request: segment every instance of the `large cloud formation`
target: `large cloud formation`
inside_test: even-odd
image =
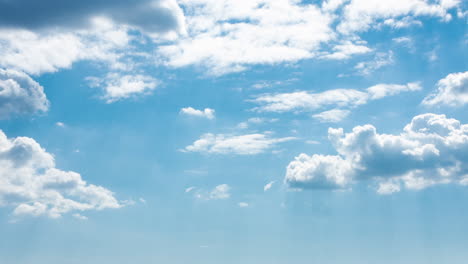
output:
[[[410,189],[422,189],[435,184],[454,183],[468,185],[468,124],[461,124],[459,120],[448,118],[444,115],[428,114],[415,116],[399,135],[383,134],[378,133],[373,125],[356,126],[350,133],[344,133],[342,129],[328,129],[329,138],[339,155],[313,155],[301,154],[288,165],[285,180],[290,187],[309,189],[339,189],[348,188],[354,183],[366,180],[371,180],[378,184],[377,191],[382,194],[386,194],[398,191],[403,187]]]
[[[42,148],[34,139],[26,137],[8,138],[0,129],[0,207],[14,207],[13,216],[29,215],[36,216],[44,215],[53,218],[57,218],[67,213],[74,212],[81,212],[89,210],[100,210],[108,208],[119,208],[123,205],[116,199],[111,191],[103,187],[89,184],[81,178],[80,174],[70,171],[63,171],[56,168],[53,156]]]
[[[4,70],[0,68],[0,119],[4,119],[13,116],[27,114],[33,114],[47,111],[49,103],[43,90],[43,87],[36,82],[26,74],[18,71],[10,70]]]

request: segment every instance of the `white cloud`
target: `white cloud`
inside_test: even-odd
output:
[[[401,187],[399,183],[391,182],[393,181],[390,181],[386,182],[380,182],[378,186],[377,193],[384,195],[395,193],[395,192],[399,192]]]
[[[377,52],[373,60],[363,62],[359,62],[354,68],[360,76],[361,75],[369,75],[382,67],[390,65],[394,63],[393,54],[392,50],[386,53],[382,52]]]
[[[78,213],[74,213],[76,214],[73,214],[73,217],[77,218],[75,219],[84,220],[88,220],[88,217],[82,215]]]
[[[0,67],[9,68],[26,72],[27,73],[37,75],[48,72],[55,72],[64,68],[70,68],[74,62],[85,60],[104,62],[104,65],[110,68],[128,68],[120,60],[133,52],[129,47],[130,42],[132,38],[128,33],[128,28],[124,26],[120,26],[116,25],[111,21],[101,18],[97,18],[93,20],[92,26],[89,30],[67,31],[69,32],[57,31],[46,31],[38,33],[22,29],[0,29]]]
[[[384,97],[396,95],[402,92],[410,92],[423,90],[419,82],[412,82],[414,83],[409,83],[405,85],[389,84],[379,84],[368,88],[367,90],[370,97],[370,99],[374,100],[384,98]]]
[[[332,48],[333,52],[329,54],[324,55],[323,57],[329,59],[336,59],[341,60],[350,58],[353,55],[360,54],[364,54],[368,53],[372,51],[373,50],[364,45],[357,45],[349,41],[345,42],[345,43],[337,45]]]
[[[13,70],[4,70],[0,68],[0,119],[4,119],[12,116],[34,114],[48,111],[49,103],[43,90],[43,87],[36,82],[25,73]]]
[[[415,17],[420,16],[428,16],[437,17],[444,21],[448,21],[451,17],[447,10],[455,7],[460,4],[460,1],[451,1],[450,3],[442,1],[408,0],[374,1],[376,0],[351,0],[349,4],[344,7],[343,18],[337,28],[339,32],[346,34],[351,34],[357,32],[363,32],[368,30],[373,26],[379,25],[381,23],[396,27],[401,27],[410,26]]]
[[[401,92],[408,91],[415,91],[421,89],[418,83],[409,83],[405,85],[387,84],[380,84],[370,87],[366,91],[362,91],[351,89],[339,89],[329,90],[318,93],[312,93],[304,91],[290,93],[274,94],[264,94],[251,101],[262,106],[254,108],[254,110],[262,112],[284,112],[291,111],[296,112],[311,111],[323,108],[327,106],[340,107],[355,107],[366,103],[370,100],[380,99],[386,96],[395,95]]]
[[[265,192],[271,189],[273,185],[275,182],[276,181],[272,181],[268,183],[264,186],[263,190],[264,188],[264,192]]]
[[[452,73],[448,75],[444,78],[438,81],[437,86],[437,91],[430,95],[425,98],[422,103],[426,105],[439,105],[460,106],[468,104],[468,71],[464,72]]]
[[[123,75],[120,73],[110,73],[105,76],[105,78],[89,77],[87,79],[92,87],[99,87],[103,89],[104,93],[102,97],[107,103],[112,103],[120,100],[138,96],[150,94],[159,84],[158,80],[150,76],[137,74],[138,75]]]
[[[244,208],[249,207],[249,204],[245,202],[239,202],[238,205],[240,208]]]
[[[187,108],[182,108],[180,111],[181,114],[192,116],[201,117],[209,119],[214,119],[215,117],[215,111],[214,109],[206,108],[203,110],[193,109],[195,108],[189,107],[185,107]]]
[[[344,119],[351,113],[349,110],[333,109],[331,110],[326,111],[316,114],[314,114],[313,117],[321,122],[337,123]]]
[[[250,127],[252,125],[258,125],[266,123],[273,123],[278,121],[280,119],[274,118],[270,118],[252,117],[254,118],[249,118],[247,121],[239,123],[237,126],[237,128],[242,129],[246,129]]]
[[[352,170],[351,164],[345,160],[338,156],[329,156],[317,155],[309,156],[305,154],[301,154],[288,164],[285,181],[290,187],[294,188],[317,189],[336,189],[345,188],[350,183],[351,179],[349,175]]]
[[[395,135],[377,133],[376,128],[371,125],[359,126],[355,127],[352,132],[345,134],[342,129],[329,129],[329,138],[339,155],[334,156],[312,155],[301,154],[288,165],[285,181],[293,188],[349,188],[353,182],[370,179],[379,183],[378,193],[387,194],[399,191],[402,186],[408,189],[419,190],[435,184],[457,183],[464,184],[464,175],[468,175],[468,124],[462,124],[457,120],[448,118],[444,115],[424,114],[413,118],[410,124],[405,127],[402,133]]]
[[[192,186],[190,187],[189,187],[185,189],[185,193],[188,193],[194,190],[195,189],[197,188],[193,186]]]
[[[283,62],[292,62],[303,59],[314,57],[321,44],[332,39],[334,35],[330,25],[333,20],[331,15],[323,12],[315,5],[286,0],[269,1],[265,0],[239,1],[235,0],[183,0],[179,2],[186,11],[185,15],[188,31],[187,37],[179,39],[175,43],[159,47],[159,52],[169,66],[178,67],[201,64],[209,68],[209,74],[217,75],[232,72],[241,71],[254,64],[271,64]]]
[[[192,152],[196,152],[220,154],[252,155],[259,154],[273,148],[279,143],[280,143],[296,139],[292,137],[277,138],[273,138],[266,134],[250,134],[235,136],[236,135],[214,134],[208,133],[203,135],[191,145],[187,146],[183,151]]]
[[[62,122],[56,122],[56,126],[61,127],[65,127],[65,124]]]
[[[228,199],[230,196],[230,189],[229,185],[225,184],[222,184],[217,186],[210,192],[209,197],[209,199],[212,200]]]
[[[73,212],[81,212],[89,210],[100,210],[108,208],[119,208],[123,206],[108,189],[88,183],[81,178],[80,174],[70,171],[63,171],[56,168],[53,156],[42,148],[34,139],[26,137],[8,138],[0,129],[0,207],[14,207],[13,216],[29,215],[36,216],[44,215],[53,218],[57,218],[65,214]]]

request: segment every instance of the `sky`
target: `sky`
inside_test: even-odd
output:
[[[468,256],[468,102],[468,2],[460,0],[165,0],[110,1],[0,0],[0,235],[0,264],[113,264],[136,263],[213,264],[366,263],[395,264],[467,263]]]

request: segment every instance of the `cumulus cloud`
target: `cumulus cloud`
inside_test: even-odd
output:
[[[0,207],[13,207],[13,216],[27,215],[38,216],[44,215],[55,219],[65,214],[74,212],[76,213],[91,210],[100,210],[110,208],[119,208],[123,205],[116,199],[111,191],[103,187],[90,184],[83,180],[80,174],[70,171],[63,171],[56,168],[53,156],[42,148],[34,139],[26,137],[8,138],[0,129]]]
[[[53,0],[44,0],[40,1],[28,0],[16,0],[14,1],[0,1],[0,27],[9,28],[21,28],[35,30],[46,28],[46,29],[67,28],[84,28],[89,27],[93,18],[97,16],[102,16],[112,20],[117,23],[127,25],[140,30],[156,33],[165,33],[171,31],[179,31],[183,30],[184,25],[182,12],[175,0],[138,0],[134,1],[118,0],[94,0],[90,1],[86,0],[65,2]]]
[[[191,116],[200,117],[210,119],[214,119],[215,117],[215,110],[210,108],[206,108],[203,110],[193,109],[195,108],[189,107],[185,107],[187,108],[183,108],[180,110],[180,114]]]
[[[5,70],[0,68],[0,119],[8,118],[12,116],[34,114],[48,111],[49,103],[44,92],[44,88],[25,73],[13,70]]]
[[[375,181],[378,185],[377,192],[381,194],[388,194],[400,191],[403,187],[409,189],[417,190],[438,184],[454,183],[463,185],[468,176],[468,124],[462,124],[457,120],[448,118],[444,115],[428,114],[414,116],[410,124],[406,125],[401,134],[394,135],[377,133],[376,128],[371,125],[357,126],[349,133],[344,133],[343,129],[328,129],[329,138],[339,155],[313,155],[301,154],[288,165],[285,180],[293,188],[315,189],[319,188],[340,189],[351,187],[353,183],[365,180]]]
[[[437,86],[437,91],[428,96],[424,99],[422,103],[426,105],[439,105],[460,106],[468,104],[468,71],[464,72],[452,73],[448,75],[444,78],[438,81]]]
[[[108,103],[113,103],[113,102],[132,97],[150,94],[153,90],[157,88],[159,81],[154,78],[150,76],[138,74],[136,75],[123,75],[119,73],[109,73],[103,78],[92,77],[88,77],[87,79],[92,87],[101,87],[105,94],[101,97]]]
[[[237,135],[214,134],[208,133],[203,135],[191,145],[187,146],[183,151],[190,152],[195,152],[219,154],[253,155],[262,153],[274,147],[279,143],[280,143],[296,139],[292,137],[273,138],[268,134],[255,134]]]
[[[272,94],[265,94],[258,97],[251,101],[260,105],[260,106],[253,109],[260,112],[286,112],[290,111],[297,112],[311,111],[320,109],[328,106],[339,107],[355,107],[366,103],[371,100],[381,99],[386,96],[395,95],[402,92],[420,90],[421,88],[418,83],[409,83],[404,85],[390,84],[380,84],[370,87],[364,91],[361,91],[353,89],[340,89],[328,90],[318,93],[311,93],[306,91],[302,91],[290,93]]]

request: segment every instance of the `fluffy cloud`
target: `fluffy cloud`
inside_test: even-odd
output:
[[[4,119],[12,116],[38,113],[47,111],[49,103],[43,90],[43,87],[36,82],[26,74],[22,72],[11,70],[6,70],[0,69],[0,119]]]
[[[181,114],[191,116],[201,117],[209,119],[214,119],[215,117],[214,112],[215,114],[215,110],[214,109],[206,108],[203,110],[193,109],[195,108],[189,107],[185,107],[187,108],[182,108],[180,111]]]
[[[410,124],[405,127],[402,133],[397,135],[379,134],[372,125],[359,126],[354,128],[352,132],[344,134],[343,129],[329,129],[329,138],[339,155],[327,156],[315,154],[311,156],[302,153],[288,165],[285,180],[291,187],[296,188],[314,189],[319,188],[339,189],[351,187],[352,183],[364,180],[372,180],[378,184],[377,192],[381,194],[388,194],[400,191],[403,188],[419,190],[435,184],[457,183],[463,185],[468,178],[468,124],[462,124],[457,120],[448,118],[444,115],[424,114],[413,118]]]
[[[267,134],[251,134],[235,136],[222,134],[214,134],[208,133],[203,135],[191,145],[187,146],[183,151],[190,152],[197,152],[219,154],[253,155],[262,153],[278,145],[276,144],[296,139],[292,137],[276,138],[272,138]]]
[[[0,129],[0,206],[7,207],[14,207],[13,216],[30,215],[37,216],[44,215],[53,218],[57,218],[67,213],[74,212],[81,212],[89,210],[100,210],[108,208],[118,208],[123,207],[110,191],[103,187],[89,184],[81,178],[80,174],[70,171],[63,171],[56,168],[53,156],[47,152],[35,141],[31,138],[24,137],[8,138]]]
[[[79,28],[88,27],[92,19],[97,16],[103,16],[114,21],[119,24],[124,24],[145,31],[159,33],[163,33],[171,31],[181,31],[183,28],[183,14],[175,0],[138,0],[129,2],[124,0],[87,0],[67,2],[62,2],[54,0],[43,0],[39,2],[32,0],[16,0],[14,1],[0,1],[0,27],[9,28],[23,28],[37,30],[37,29],[62,27],[71,28]]]
[[[437,86],[437,91],[427,97],[423,100],[423,104],[428,105],[439,105],[460,106],[468,104],[468,71],[464,72],[454,73],[448,75],[444,78],[438,81]]]
[[[291,111],[296,112],[311,111],[323,108],[328,106],[341,107],[355,107],[366,103],[371,100],[381,99],[386,96],[395,95],[401,92],[408,91],[414,91],[422,89],[418,83],[409,83],[405,85],[389,84],[380,84],[370,87],[364,91],[362,91],[351,89],[341,89],[329,90],[319,93],[312,93],[304,91],[290,93],[274,94],[270,94],[262,95],[251,101],[253,102],[262,105],[253,109],[262,112],[286,112]]]
[[[155,89],[158,87],[159,81],[149,76],[137,74],[138,75],[123,75],[119,73],[109,73],[105,78],[87,77],[88,81],[90,82],[90,86],[95,87],[99,87],[103,89],[104,93],[103,98],[107,103],[111,103],[117,101],[128,98],[151,93]]]

